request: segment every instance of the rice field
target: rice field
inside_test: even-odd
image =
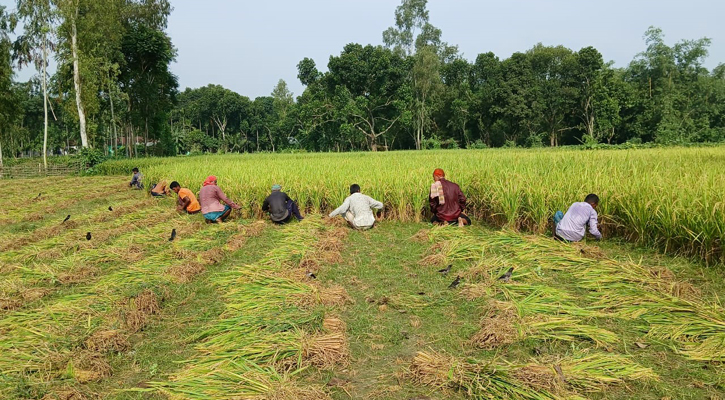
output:
[[[395,209],[390,186],[374,185],[374,175],[387,176],[386,155],[376,155],[380,172],[352,173],[367,161],[360,155],[352,155],[359,164],[330,169],[347,171],[365,190],[386,202],[388,218],[371,231],[352,232],[338,219],[330,220],[317,213],[342,200],[348,181],[328,194],[291,177],[308,175],[312,184],[323,179],[305,160],[334,160],[337,155],[292,155],[279,158],[279,178],[244,172],[239,167],[264,169],[269,155],[221,157],[226,173],[204,158],[190,158],[183,163],[207,162],[210,171],[164,172],[172,168],[165,159],[141,167],[147,182],[162,178],[183,181],[210,174],[219,175],[221,188],[245,209],[223,225],[206,225],[200,216],[177,215],[174,198],[157,199],[126,187],[127,176],[77,177],[16,181],[8,195],[6,211],[0,221],[0,355],[0,398],[5,399],[459,399],[725,399],[725,309],[720,299],[725,293],[722,264],[708,265],[691,257],[676,257],[620,241],[567,245],[535,233],[539,228],[526,218],[511,225],[481,205],[475,214],[504,227],[476,225],[463,229],[433,226],[420,220],[428,182],[428,164],[442,165],[453,179],[472,192],[474,179],[458,181],[454,152],[424,153],[418,167],[406,179],[420,186],[407,193],[422,192],[419,208]],[[262,196],[273,182],[280,182],[307,207],[306,220],[280,227],[258,218],[260,211],[248,196]],[[472,156],[501,163],[513,153],[481,152]],[[689,161],[718,149],[693,149]],[[509,282],[497,279],[512,267],[514,272]],[[302,195],[304,188],[318,195],[317,200]],[[230,178],[246,176],[246,187]],[[297,173],[288,161],[297,160]]]
[[[725,262],[723,244],[725,238],[725,147],[704,148],[670,148],[639,150],[584,151],[579,149],[545,150],[505,149],[375,153],[217,155],[182,158],[126,160],[102,164],[98,170],[110,174],[129,174],[134,165],[140,167],[148,182],[176,180],[196,191],[208,174],[218,176],[220,185],[232,199],[242,204],[244,217],[261,216],[261,205],[272,184],[277,183],[311,213],[332,211],[347,196],[349,184],[359,183],[363,191],[385,203],[385,218],[403,221],[419,221],[424,218],[427,208],[427,194],[434,168],[443,168],[450,180],[459,184],[469,199],[469,213],[496,226],[537,233],[548,232],[553,213],[583,199],[589,193],[597,193],[602,201],[598,210],[605,235],[618,237],[675,254],[683,254],[703,260],[709,264]]]

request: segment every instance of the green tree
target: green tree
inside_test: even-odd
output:
[[[161,133],[165,132],[167,117],[173,106],[178,86],[177,77],[171,73],[169,67],[177,55],[169,37],[163,31],[138,23],[130,23],[126,29],[121,44],[121,52],[123,56],[122,68],[119,78],[122,90],[127,94],[129,122],[139,127],[143,131],[145,144],[149,142],[150,132],[153,139],[161,139]],[[144,146],[145,152],[148,146]]]
[[[276,121],[274,129],[277,140],[282,137],[288,144],[295,126],[295,122],[290,117],[295,105],[294,100],[293,93],[289,91],[287,84],[284,80],[280,79],[278,83],[275,87],[272,93],[273,103]],[[275,151],[274,140],[273,142],[273,151]]]
[[[424,47],[413,56],[413,64],[410,73],[413,96],[412,109],[415,146],[417,150],[421,150],[421,144],[425,137],[425,130],[431,126],[432,122],[431,116],[433,111],[431,105],[436,99],[443,87],[439,73],[440,67],[439,57],[431,47]]]
[[[328,91],[334,99],[338,119],[343,122],[341,128],[344,132],[350,133],[356,131],[363,134],[370,150],[377,151],[379,138],[392,130],[403,115],[405,105],[402,99],[407,74],[405,61],[398,55],[380,46],[348,44],[339,57],[331,57],[328,65],[329,71],[325,79]]]
[[[54,46],[53,41],[56,15],[51,0],[17,0],[18,15],[24,22],[24,34],[19,37],[16,42],[16,56],[21,66],[32,62],[41,75],[44,115],[43,157],[44,167],[47,168],[48,120],[48,103],[47,68],[49,53]]]
[[[13,72],[11,55],[12,45],[9,35],[14,29],[16,24],[15,17],[7,13],[4,6],[0,6],[0,167],[3,167],[3,162],[2,143],[17,112],[16,103],[11,89],[12,85]]]
[[[409,56],[413,54],[415,50],[417,32],[422,31],[424,26],[429,23],[429,13],[427,9],[427,0],[402,0],[401,4],[395,9],[395,27],[391,27],[383,32],[383,41],[386,46],[402,56]]]

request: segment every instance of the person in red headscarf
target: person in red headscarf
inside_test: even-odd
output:
[[[471,219],[463,213],[467,200],[465,196],[458,185],[445,179],[445,172],[441,169],[435,169],[433,175],[434,182],[431,186],[429,200],[430,207],[433,215],[431,222],[438,224],[448,223],[450,225],[458,224],[460,226],[471,225]]]
[[[232,209],[239,209],[240,207],[232,201],[230,201],[217,185],[217,178],[214,176],[209,176],[204,182],[199,194],[199,202],[201,207],[201,211],[207,223],[216,223],[225,221],[231,213]],[[226,203],[223,207],[220,201]]]

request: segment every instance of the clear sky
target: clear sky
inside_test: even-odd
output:
[[[330,55],[338,54],[346,43],[382,44],[382,31],[394,24],[394,11],[401,0],[272,0],[264,1],[242,0],[171,0],[174,10],[170,18],[168,32],[178,50],[177,62],[171,67],[180,80],[180,89],[203,86],[210,83],[220,84],[249,97],[269,95],[279,79],[285,79],[296,97],[304,89],[296,77],[296,64],[305,57],[313,58],[320,69],[325,70]],[[710,56],[705,66],[710,69],[725,61],[725,25],[721,22],[725,11],[725,0],[611,0],[605,1],[557,0],[429,0],[430,22],[443,31],[443,40],[458,45],[465,58],[472,60],[480,53],[491,51],[503,59],[518,51],[525,51],[540,41],[546,45],[563,45],[576,50],[589,45],[596,47],[608,61],[613,60],[616,66],[626,66],[636,54],[644,50],[643,32],[652,25],[662,28],[670,45],[682,39],[711,38]],[[27,78],[31,71],[23,71],[17,78]],[[14,1],[0,0],[0,4],[11,5]]]

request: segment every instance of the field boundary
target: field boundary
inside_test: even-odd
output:
[[[81,162],[74,162],[76,163],[58,165],[51,164],[45,169],[41,163],[36,164],[24,164],[6,167],[0,167],[0,179],[18,179],[44,177],[55,176],[65,176],[79,174],[82,170],[82,166]]]

